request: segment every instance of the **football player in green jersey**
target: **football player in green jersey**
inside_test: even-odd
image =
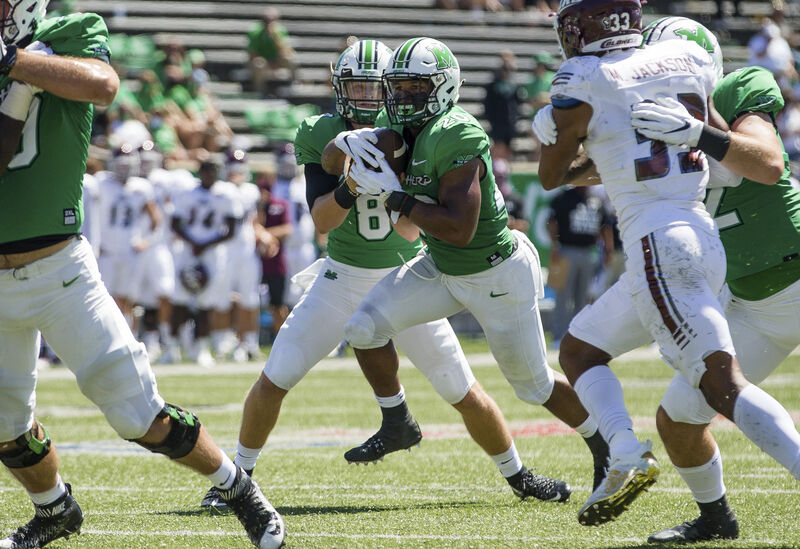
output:
[[[47,0],[4,0],[0,5],[0,127],[16,128],[19,144],[10,155],[6,147],[13,138],[3,135],[0,171],[0,334],[3,359],[0,369],[0,460],[27,491],[35,507],[35,518],[0,542],[2,549],[41,547],[56,539],[80,532],[84,515],[58,472],[58,457],[47,430],[34,417],[37,354],[40,332],[76,377],[82,392],[101,409],[110,424],[120,436],[205,474],[222,491],[257,547],[280,547],[286,533],[281,519],[252,480],[226,457],[193,414],[166,403],[159,394],[144,348],[136,339],[101,280],[91,246],[80,234],[82,219],[82,180],[86,163],[94,104],[109,105],[117,92],[119,79],[109,64],[108,33],[104,21],[96,14],[77,14],[45,20]]]
[[[765,68],[749,67],[730,74],[718,83],[712,95],[717,119],[723,129],[732,128],[730,146],[721,163],[709,159],[711,176],[705,202],[718,224],[727,259],[727,281],[732,295],[724,309],[741,369],[750,382],[759,383],[769,375],[800,342],[800,265],[795,264],[800,240],[800,193],[790,185],[788,163],[773,121],[784,103],[774,77]],[[708,406],[701,391],[692,388],[677,374],[666,392],[656,416],[659,432],[675,467],[689,487],[702,513],[698,518],[654,534],[647,540],[654,543],[685,542],[737,538],[738,522],[726,499],[720,452],[707,426],[717,413]],[[583,341],[582,354],[589,360],[604,360],[649,341],[631,305],[617,294],[614,302],[600,298],[598,321],[614,318],[620,340],[609,337],[606,346],[617,350],[603,358],[604,351]],[[651,23],[643,32],[646,43],[684,37],[711,48],[721,71],[721,51],[713,35],[699,23],[683,17],[667,17]],[[635,108],[632,122],[649,138],[672,141],[669,130],[694,123],[688,113],[649,104]],[[542,115],[533,126],[544,145],[556,141],[553,119]],[[568,178],[577,185],[586,176],[575,171]],[[792,463],[792,448],[786,452],[786,463]],[[800,464],[795,457],[793,472],[796,478]],[[795,428],[784,421],[788,433]],[[600,181],[593,172],[594,184]],[[684,144],[683,137],[674,142]]]
[[[343,51],[333,69],[331,81],[337,97],[337,113],[306,118],[299,127],[294,142],[298,163],[305,166],[308,205],[318,230],[328,234],[328,256],[298,275],[297,281],[305,285],[304,294],[279,331],[265,367],[246,398],[235,463],[251,472],[278,418],[283,400],[290,390],[343,339],[345,322],[375,284],[402,262],[401,256],[413,257],[421,247],[417,230],[408,223],[396,231],[378,197],[366,195],[354,196],[341,176],[328,173],[322,167],[341,174],[342,166],[323,153],[326,147],[339,133],[372,126],[384,101],[381,74],[390,61],[391,50],[376,40],[360,40]],[[452,329],[446,319],[436,319],[397,333],[395,339],[414,365],[429,379],[436,391],[462,414],[463,420],[474,440],[491,456],[518,496],[552,500],[566,500],[570,492],[563,483],[535,475],[524,468],[499,408],[474,377]],[[345,455],[351,463],[366,463],[380,459],[388,452],[409,448],[421,441],[420,429],[409,413],[395,371],[386,379],[377,373],[369,376],[386,425],[386,437],[377,434],[367,451]],[[219,508],[223,506],[216,489],[210,489],[200,506]],[[384,392],[382,386],[397,381],[399,390]]]
[[[393,383],[382,384],[376,395],[392,399],[401,389],[396,377],[398,358],[391,340],[404,329],[468,309],[484,329],[492,354],[519,398],[533,404],[541,404],[583,436],[593,451],[599,479],[607,458],[607,447],[597,432],[597,425],[582,406],[565,377],[548,366],[537,298],[544,293],[537,251],[524,234],[507,229],[507,214],[502,195],[494,183],[489,152],[489,139],[479,122],[456,104],[461,83],[458,62],[446,44],[426,37],[407,40],[395,50],[390,67],[384,72],[387,122],[404,136],[412,151],[400,184],[381,153],[371,160],[367,153],[348,172],[365,193],[376,196],[389,210],[419,227],[427,247],[421,254],[404,256],[404,263],[376,285],[345,326],[345,336],[353,347],[368,380],[379,374]],[[372,141],[366,132],[338,138],[352,146]],[[350,452],[369,452],[375,437]],[[380,173],[365,168],[373,160],[381,166]],[[390,436],[386,421],[376,436]]]

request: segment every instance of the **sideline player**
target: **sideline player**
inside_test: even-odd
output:
[[[337,113],[307,118],[300,126],[294,143],[298,162],[305,165],[308,201],[319,232],[328,233],[328,258],[318,261],[298,276],[305,279],[306,290],[279,332],[264,369],[246,398],[235,463],[248,470],[255,468],[257,458],[277,420],[284,397],[317,363],[328,355],[343,339],[345,322],[374,285],[401,263],[398,252],[407,257],[415,255],[421,247],[415,230],[403,233],[413,237],[411,242],[394,230],[387,213],[375,196],[355,196],[339,176],[328,174],[323,168],[323,152],[328,142],[347,130],[371,127],[381,106],[383,95],[380,76],[390,60],[391,50],[376,40],[362,40],[350,46],[341,54],[333,71],[332,83],[337,95]],[[429,380],[439,394],[459,411],[472,437],[491,457],[518,497],[565,501],[571,492],[565,483],[534,474],[524,467],[498,406],[475,380],[454,332],[445,319],[412,326],[394,337],[412,362]],[[350,462],[367,462],[382,459],[386,453],[417,444],[421,438],[419,427],[408,412],[402,389],[381,397],[377,387],[373,387],[384,418],[384,425],[394,426],[384,438],[374,438],[367,452],[347,457]],[[219,499],[212,488],[200,505],[208,507],[219,507]],[[341,171],[341,166],[332,166],[331,171]]]
[[[379,398],[403,402],[409,424],[414,421],[404,404],[402,388],[397,377],[398,359],[392,340],[409,327],[451,316],[466,308],[475,316],[485,332],[493,356],[520,400],[541,405],[580,433],[592,451],[599,480],[606,458],[606,445],[597,434],[596,424],[584,409],[564,376],[548,367],[537,297],[543,292],[538,253],[524,234],[508,230],[505,203],[492,175],[488,136],[474,117],[456,105],[461,79],[457,60],[445,43],[427,37],[407,40],[397,48],[383,76],[388,120],[412,146],[402,187],[381,153],[373,157],[367,152],[375,135],[368,129],[341,134],[336,139],[357,158],[349,174],[370,197],[358,198],[384,203],[402,223],[418,227],[424,235],[428,250],[419,254],[401,251],[405,264],[393,270],[372,289],[345,325],[345,337],[356,350],[360,366]],[[396,437],[401,425],[384,420],[377,434],[345,455],[368,456],[387,438]],[[363,162],[378,162],[382,172],[369,171]]]
[[[560,8],[557,23],[560,41],[569,60],[561,67],[561,77],[553,87],[553,112],[558,131],[557,143],[544,148],[540,176],[546,189],[561,185],[581,139],[620,214],[621,233],[628,258],[626,275],[599,300],[607,305],[586,308],[573,320],[559,360],[600,425],[611,447],[612,463],[606,480],[584,505],[578,515],[582,524],[597,525],[617,517],[641,491],[654,482],[659,470],[647,444],[641,446],[633,433],[618,381],[606,364],[618,353],[601,351],[613,339],[627,343],[645,333],[655,338],[666,361],[694,387],[699,387],[711,405],[735,423],[748,437],[762,447],[772,444],[770,454],[791,469],[779,447],[796,447],[797,432],[786,428],[787,413],[774,399],[746,381],[736,361],[725,318],[715,296],[723,284],[724,256],[709,214],[699,206],[708,174],[695,154],[662,144],[632,131],[629,105],[653,97],[669,97],[676,93],[701,119],[706,120],[706,100],[719,75],[710,56],[694,44],[675,42],[634,50],[642,40],[640,32],[641,7],[638,2],[617,2],[603,7],[608,11],[584,12],[580,1]],[[723,156],[730,143],[730,135],[704,125],[700,148],[711,156]],[[621,321],[617,304],[629,301],[641,320],[627,324]],[[631,27],[614,32],[590,22],[615,19],[631,20]],[[602,56],[593,47],[603,44],[624,50]],[[765,417],[775,420],[770,426],[762,424]],[[622,156],[629,150],[636,151],[627,160]],[[596,55],[578,57],[588,51]],[[610,324],[617,328],[608,334]]]
[[[27,491],[35,507],[35,517],[0,542],[5,549],[41,547],[58,538],[78,533],[85,517],[58,471],[58,456],[48,431],[34,418],[37,346],[39,331],[76,377],[82,392],[99,407],[117,434],[154,452],[164,454],[206,476],[221,491],[257,547],[280,547],[285,536],[284,524],[255,483],[216,446],[195,415],[165,402],[159,394],[143,345],[138,343],[102,282],[90,244],[79,234],[82,222],[81,187],[87,157],[93,105],[109,105],[118,91],[119,79],[109,64],[108,33],[104,21],[96,14],[82,13],[45,20],[47,0],[5,0],[0,7],[0,137],[0,347],[4,356],[0,371],[0,460]],[[52,53],[45,56],[23,48],[32,44],[45,43]]]

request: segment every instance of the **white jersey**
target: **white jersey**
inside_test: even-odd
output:
[[[640,101],[666,97],[678,99],[694,114],[707,120],[707,98],[711,94],[717,78],[712,59],[706,51],[691,42],[674,40],[640,48],[608,53],[602,57],[580,56],[569,59],[562,65],[552,82],[551,95],[554,106],[568,106],[571,100],[578,100],[589,104],[594,110],[583,145],[587,154],[594,162],[608,194],[618,214],[622,241],[627,245],[661,227],[682,222],[714,229],[713,221],[702,202],[709,173],[702,161],[692,161],[688,149],[646,139],[635,132],[630,123],[631,107]]]
[[[260,191],[254,183],[244,182],[240,184],[229,183],[232,196],[240,204],[242,213],[242,220],[232,243],[232,245],[248,250],[255,250],[255,232],[253,228],[253,223],[258,214],[258,204],[261,198]]]
[[[223,182],[216,182],[210,189],[206,189],[199,185],[187,192],[179,194],[174,197],[174,209],[173,216],[182,220],[186,234],[193,240],[201,243],[213,240],[227,230],[226,219],[231,217],[236,218],[241,218],[241,205],[232,199]]]
[[[138,239],[146,236],[152,229],[152,224],[149,217],[145,212],[145,205],[155,200],[152,186],[147,180],[137,177],[130,177],[123,185],[111,172],[101,172],[102,176],[99,180],[101,205],[100,210],[102,233],[102,254],[121,254],[132,253],[132,244]]]
[[[92,247],[95,257],[99,257],[101,236],[100,188],[97,179],[92,175],[86,173],[83,177],[83,201],[84,213],[82,231],[89,241]]]

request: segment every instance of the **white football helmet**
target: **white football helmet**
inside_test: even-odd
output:
[[[0,24],[2,31],[2,38],[5,44],[17,44],[28,36],[32,35],[38,22],[44,19],[49,0],[6,0],[2,2],[3,5]]]
[[[331,80],[336,96],[336,108],[340,115],[359,124],[373,124],[383,104],[384,97],[381,76],[390,63],[392,52],[385,44],[376,40],[362,40],[353,44],[343,51],[332,70]]]
[[[705,49],[712,56],[718,78],[723,78],[723,58],[722,51],[717,38],[712,31],[696,21],[685,17],[671,16],[658,19],[649,24],[642,32],[643,36],[643,44],[654,44],[665,40],[678,39],[693,41]]]
[[[451,50],[443,43],[434,39],[422,37],[408,40],[399,46],[394,52],[390,65],[384,73],[384,81],[387,113],[390,121],[395,124],[418,126],[449,109],[458,101],[461,82],[459,65]]]
[[[138,151],[130,143],[124,143],[112,152],[112,156],[108,162],[108,168],[116,177],[120,183],[125,184],[130,177],[135,177],[139,176],[140,170],[140,160]]]

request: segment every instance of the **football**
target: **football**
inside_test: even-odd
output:
[[[409,152],[407,144],[401,134],[391,128],[381,127],[375,129],[374,132],[378,139],[375,145],[378,149],[384,153],[387,162],[395,174],[399,175],[405,171],[409,156]],[[348,175],[346,182],[351,189],[355,191],[357,184]],[[345,162],[344,173],[348,174],[352,160],[347,156]],[[368,164],[366,164],[367,168],[379,171]]]

